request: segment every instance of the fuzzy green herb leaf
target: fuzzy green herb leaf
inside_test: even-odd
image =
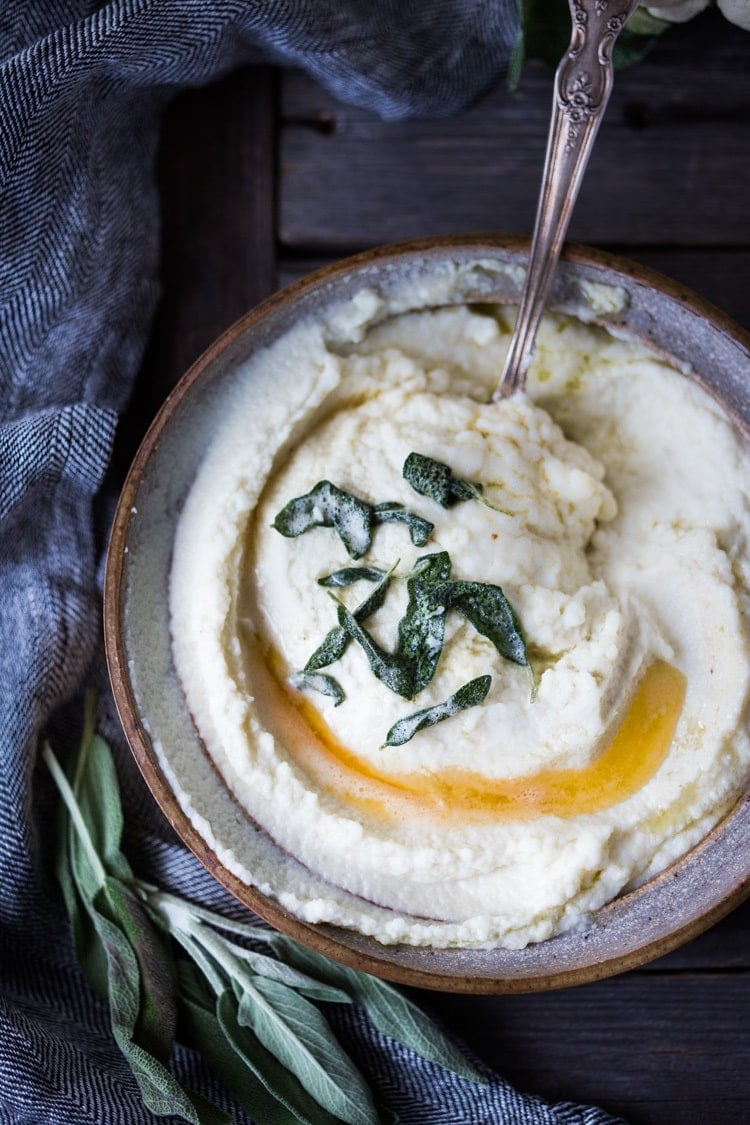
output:
[[[239,1022],[236,998],[232,989],[227,988],[216,1000],[216,1016],[223,1042],[228,1043],[249,1074],[253,1075],[262,1085],[272,1101],[267,1107],[267,1115],[259,1119],[272,1125],[285,1125],[289,1121],[306,1125],[335,1125],[335,1119],[327,1110],[320,1106],[294,1075],[263,1045],[252,1031]],[[258,1121],[258,1107],[252,1104],[247,1108]]]
[[[393,747],[402,745],[411,740],[416,733],[455,715],[464,710],[481,704],[487,696],[491,682],[491,676],[485,675],[473,680],[464,685],[444,701],[399,720],[389,729],[384,745]]]
[[[375,506],[373,510],[373,520],[378,523],[397,522],[405,523],[409,532],[412,543],[416,546],[421,547],[426,545],[434,530],[434,524],[401,505],[396,503],[383,503]]]
[[[275,518],[272,526],[283,535],[294,538],[316,527],[330,527],[336,530],[351,557],[357,559],[366,553],[371,544],[372,506],[350,493],[340,489],[327,480],[322,480],[315,485],[311,491],[288,502]]]
[[[466,581],[456,581],[451,583],[447,592],[446,607],[457,609],[470,621],[477,631],[489,639],[501,657],[523,666],[528,664],[525,641],[516,615],[501,587],[492,584]]]
[[[383,1034],[403,1044],[421,1056],[469,1080],[483,1082],[483,1078],[469,1063],[463,1055],[423,1012],[396,988],[379,979],[327,959],[283,935],[275,934],[270,939],[274,949],[281,958],[299,969],[346,991],[354,1002],[365,1008],[374,1025]]]
[[[456,478],[448,465],[412,451],[406,459],[403,468],[403,476],[415,491],[433,500],[442,506],[448,508],[461,501],[473,499],[484,490],[481,485]]]
[[[298,690],[311,690],[334,699],[334,705],[338,706],[345,700],[345,694],[341,686],[335,678],[327,674],[302,672],[293,674],[290,678],[291,685]]]
[[[388,503],[373,505],[351,493],[337,487],[327,480],[321,480],[309,492],[288,502],[273,520],[273,527],[286,537],[295,538],[316,527],[329,527],[335,529],[351,557],[358,560],[370,549],[372,542],[372,529],[375,524],[390,522],[405,522],[414,545],[423,546],[434,529],[432,524],[396,503]]]
[[[363,1079],[338,1043],[322,1015],[309,1001],[281,982],[259,977],[241,996],[238,1011],[238,1023],[252,1029],[264,1046],[298,1078],[304,1088],[328,1111],[349,1125],[377,1125],[377,1117],[370,1092]]]
[[[310,657],[303,669],[304,673],[315,673],[341,658],[351,638],[350,632],[340,625],[330,630],[321,644]],[[365,621],[383,605],[389,588],[392,574],[397,563],[386,573],[377,572],[379,576],[378,586],[353,610],[353,616],[358,623]]]
[[[384,576],[385,572],[376,568],[363,566],[361,567],[349,567],[340,569],[318,579],[318,584],[326,588],[344,588],[352,585],[360,581],[379,582]]]
[[[148,1109],[161,1116],[176,1116],[195,1125],[225,1125],[228,1115],[195,1093],[182,1088],[165,1066],[173,1038],[176,1003],[178,1040],[201,1051],[214,1071],[249,1114],[266,1125],[373,1125],[378,1119],[367,1085],[332,1033],[322,1014],[303,997],[332,1003],[362,1002],[376,1026],[425,1056],[469,1077],[478,1077],[424,1015],[394,989],[312,954],[261,926],[234,921],[138,880],[119,848],[122,818],[117,778],[108,746],[94,734],[92,701],[71,785],[48,746],[42,753],[64,802],[57,868],[74,924],[86,929],[86,942],[76,950],[99,948],[96,974],[109,1005],[113,1035],[133,1071]],[[104,778],[111,791],[96,811],[88,799],[80,806],[78,794],[92,795]],[[275,958],[257,950],[258,943],[272,947]]]

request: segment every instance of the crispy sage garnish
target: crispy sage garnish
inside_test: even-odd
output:
[[[351,638],[351,634],[340,625],[330,630],[321,644],[309,658],[304,668],[304,673],[314,673],[341,658]],[[398,560],[388,572],[373,571],[378,574],[378,585],[352,613],[357,622],[364,621],[381,607],[388,591],[393,571],[398,564]],[[339,585],[347,585],[345,581],[330,584]],[[347,568],[350,575],[354,568]]]
[[[483,490],[483,485],[456,478],[449,465],[412,451],[408,456],[403,467],[403,476],[416,492],[435,501],[446,509],[459,502],[476,498]]]
[[[312,674],[304,672],[292,674],[289,681],[293,687],[300,691],[309,690],[315,691],[334,699],[334,705],[338,706],[345,700],[345,694],[341,686],[335,678],[329,675],[320,673]]]
[[[357,560],[368,551],[372,542],[372,528],[374,524],[397,521],[405,523],[415,546],[425,546],[435,526],[397,503],[373,505],[353,494],[339,488],[327,480],[321,480],[308,493],[290,500],[276,516],[273,523],[274,528],[284,536],[294,538],[316,527],[330,527],[335,529],[351,557]]]
[[[327,642],[334,632],[339,639],[342,631],[362,646],[373,674],[392,690],[406,699],[412,699],[433,679],[444,645],[446,613],[452,609],[461,612],[479,632],[490,640],[500,656],[517,664],[528,666],[526,644],[517,618],[501,587],[486,583],[450,580],[451,562],[448,552],[439,552],[418,559],[408,580],[409,598],[406,611],[399,624],[396,648],[392,653],[385,650],[362,625],[365,616],[357,611],[353,614],[340,603],[338,608],[339,628],[328,635]]]
[[[318,579],[318,584],[326,588],[345,588],[360,581],[379,582],[386,572],[376,568],[363,566],[361,567],[349,567],[340,569]]]
[[[433,500],[446,509],[459,502],[474,499],[494,511],[511,516],[515,513],[488,500],[484,495],[484,486],[477,482],[472,482],[455,477],[449,465],[413,451],[408,455],[402,470],[404,479],[420,494]]]
[[[445,720],[462,711],[481,704],[487,696],[491,683],[491,675],[484,675],[476,678],[464,685],[444,701],[405,717],[393,724],[386,737],[385,746],[399,746],[405,744],[421,730]]]

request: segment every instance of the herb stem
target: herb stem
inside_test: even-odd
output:
[[[47,742],[42,748],[42,756],[52,775],[68,812],[73,826],[86,852],[88,860],[100,886],[104,886],[107,874],[93,843],[80,811],[75,795],[62,768]]]
[[[268,944],[272,942],[274,935],[265,929],[232,920],[192,902],[186,907],[185,900],[169,892],[155,888],[138,880],[139,887],[146,890],[146,901],[161,915],[168,917],[171,911],[188,911],[191,916],[222,930],[262,941]]]

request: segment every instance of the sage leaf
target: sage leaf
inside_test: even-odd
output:
[[[441,552],[418,559],[407,582],[408,602],[406,611],[399,624],[397,648],[398,657],[409,670],[411,681],[411,694],[406,698],[412,698],[432,680],[444,645],[445,629],[445,582],[450,574],[451,564],[448,552]]]
[[[468,619],[478,632],[488,638],[502,657],[522,666],[528,665],[527,649],[519,621],[501,587],[492,584],[463,581],[451,582],[447,600],[447,607],[457,609]]]
[[[458,502],[477,498],[483,491],[482,485],[456,478],[447,464],[412,451],[406,459],[402,471],[404,477],[415,491],[433,500],[445,508],[449,508]]]
[[[292,1120],[303,1125],[338,1125],[337,1119],[314,1099],[295,1076],[262,1044],[252,1030],[239,1022],[234,993],[229,988],[219,996],[216,1003],[216,1018],[224,1037],[236,1054],[282,1108],[293,1115]],[[273,1118],[260,1118],[269,1125],[285,1125],[288,1119],[280,1116]]]
[[[179,1114],[194,1125],[202,1125],[190,1098],[162,1063],[134,1039],[140,1009],[141,993],[141,977],[136,955],[123,929],[111,920],[95,901],[92,906],[95,925],[107,957],[109,980],[109,1005],[110,1021],[114,1038],[129,1064],[148,1108],[160,1115]]]
[[[303,670],[306,673],[314,673],[330,665],[343,656],[350,639],[350,633],[340,625],[330,630],[321,644],[309,658]],[[364,621],[380,609],[384,602],[389,588],[393,571],[398,564],[398,560],[389,571],[381,575],[377,587],[353,610],[353,616],[358,623]]]
[[[290,683],[298,690],[312,690],[334,699],[335,706],[339,706],[345,699],[345,694],[341,686],[334,677],[320,673],[312,674],[305,672],[293,674],[290,678]]]
[[[335,662],[342,657],[349,642],[349,635],[343,627],[339,626],[330,630],[324,639],[305,664],[303,672],[307,674],[313,674]]]
[[[284,935],[274,934],[270,940],[279,957],[303,971],[348,992],[353,1001],[365,1009],[376,1028],[383,1034],[401,1043],[423,1057],[471,1081],[484,1082],[484,1078],[430,1018],[396,988],[377,978],[332,961],[297,943]]]
[[[111,751],[105,742],[95,731],[95,695],[89,691],[86,698],[84,728],[78,761],[73,783],[73,792],[94,849],[109,873],[123,880],[132,879],[133,873],[121,850],[123,816],[117,776]]]
[[[350,493],[340,489],[327,480],[322,480],[315,485],[311,491],[288,502],[275,518],[273,524],[274,528],[286,537],[297,537],[315,527],[330,527],[336,530],[351,557],[356,559],[364,555],[371,545],[372,506]]]
[[[64,801],[60,806],[57,818],[58,830],[57,834],[62,844],[57,850],[55,872],[62,892],[67,914],[70,921],[76,957],[89,983],[98,996],[105,1000],[107,996],[107,966],[106,957],[92,920],[76,888],[71,867],[70,820]],[[43,753],[48,762],[52,755],[49,747],[45,746]]]
[[[323,1017],[310,1002],[282,983],[265,978],[258,978],[250,989],[243,990],[238,1009],[238,1020],[241,1025],[251,1027],[259,1039],[299,1080],[320,1105],[349,1125],[377,1125],[378,1119],[369,1089],[361,1075],[339,1044]]]
[[[277,1099],[248,1064],[247,1057],[226,1034],[226,1024],[231,1020],[231,1016],[226,1017],[223,1027],[213,1010],[189,995],[182,995],[180,1006],[180,1027],[182,1041],[201,1053],[210,1067],[232,1096],[253,1119],[266,1125],[296,1125],[300,1122],[306,1122],[310,1125],[319,1125],[312,1116],[308,1117],[302,1115]],[[231,1012],[234,1000],[229,995],[228,1007]],[[235,1021],[231,1029],[242,1034]],[[234,1122],[234,1117],[229,1117],[229,1123]]]
[[[337,487],[327,480],[321,480],[307,493],[288,502],[273,520],[273,527],[284,536],[294,538],[316,527],[329,527],[335,529],[351,557],[358,560],[370,549],[372,542],[372,528],[374,524],[397,521],[406,523],[413,543],[423,547],[434,529],[432,524],[395,502],[373,505],[351,493]]]
[[[405,744],[418,732],[455,715],[462,711],[482,703],[486,697],[491,683],[491,676],[485,675],[473,680],[464,685],[444,701],[410,715],[399,720],[390,728],[386,737],[385,745],[394,747]]]
[[[233,944],[234,955],[247,963],[256,974],[281,983],[312,999],[324,1002],[350,1004],[351,1000],[347,993],[337,988],[322,983],[280,960],[254,950],[249,950]]]
[[[339,605],[338,614],[340,627],[362,647],[373,674],[391,690],[407,699],[412,699],[414,692],[411,666],[397,653],[389,653],[378,644],[367,630],[360,625],[354,615],[344,605]]]
[[[421,547],[426,545],[434,530],[434,524],[401,505],[397,503],[382,503],[375,506],[373,513],[373,520],[378,523],[397,522],[402,522],[406,524],[412,543],[416,546]]]
[[[319,585],[328,588],[345,588],[360,581],[379,582],[384,576],[385,572],[373,567],[349,567],[340,569],[317,580]]]
[[[484,486],[479,483],[456,478],[448,465],[417,453],[410,453],[403,467],[403,475],[415,490],[447,508],[451,507],[461,501],[476,500],[492,510],[507,516],[512,516],[516,513],[489,500],[484,496]]]
[[[422,1057],[468,1080],[485,1084],[485,1079],[463,1054],[424,1012],[404,996],[399,990],[383,981],[363,973],[356,973],[355,1000],[363,1006],[379,1031],[406,1046]]]
[[[133,1035],[140,1045],[162,1062],[167,1062],[173,1046],[177,1014],[176,993],[176,972],[171,949],[164,936],[153,924],[141,902],[126,885],[109,875],[104,886],[107,903],[131,944],[137,958],[141,981],[141,1003]]]

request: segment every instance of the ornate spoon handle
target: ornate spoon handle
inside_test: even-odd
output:
[[[545,164],[528,268],[517,319],[502,377],[493,395],[494,401],[523,388],[541,315],[583,176],[610,94],[613,80],[612,49],[619,33],[638,4],[639,0],[569,0],[572,22],[571,42],[556,71],[552,112]]]

